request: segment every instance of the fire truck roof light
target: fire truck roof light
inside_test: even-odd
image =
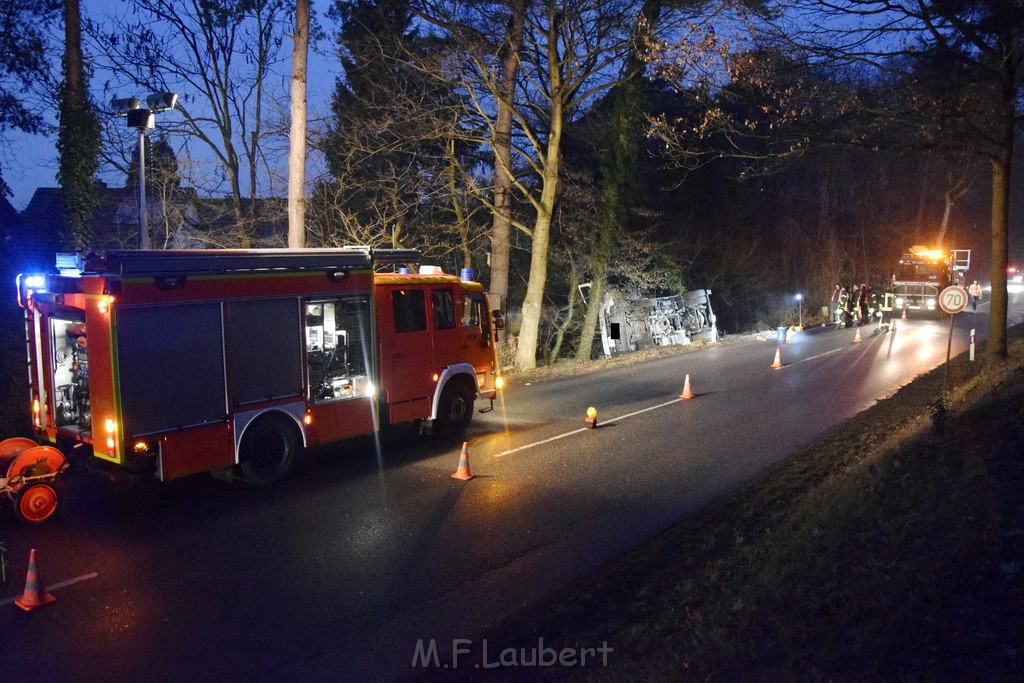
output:
[[[419,269],[419,274],[424,275],[443,275],[444,273],[443,269],[439,266],[429,265],[421,265]]]
[[[46,279],[44,275],[27,275],[23,281],[26,288],[30,288],[37,291],[45,291],[46,285]]]

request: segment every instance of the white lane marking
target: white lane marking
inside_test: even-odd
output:
[[[841,347],[810,357],[789,363],[786,364],[782,367],[787,367],[801,363],[806,362],[824,357],[841,351],[846,350],[847,347]]]
[[[98,577],[98,573],[94,572],[91,573],[53,584],[44,588],[44,591],[49,592],[68,586],[81,581],[92,579]],[[3,606],[14,603],[21,596],[14,596],[0,601],[0,606]]]
[[[500,457],[548,443],[590,430],[590,428],[579,428],[553,437],[527,444],[508,450],[497,453],[493,457]],[[602,424],[606,425],[615,423],[640,414],[681,402],[683,399],[678,398],[653,406],[635,411],[612,419],[599,422],[599,426]]]

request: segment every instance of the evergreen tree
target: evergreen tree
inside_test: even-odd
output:
[[[11,130],[32,133],[43,132],[43,118],[29,106],[24,95],[35,84],[46,80],[47,64],[46,36],[50,22],[59,16],[60,0],[23,0],[19,2],[7,2],[0,4],[0,25],[4,26],[0,34],[0,135]],[[0,196],[10,196],[11,190],[5,182],[0,164]]]
[[[88,75],[84,62],[81,45],[81,20],[79,0],[64,0],[65,38],[64,73],[66,77],[61,90],[60,107],[60,121],[57,144],[59,155],[58,179],[62,193],[62,216],[63,232],[60,238],[65,248],[83,250],[90,246],[93,214],[99,202],[95,176],[98,171],[101,140],[101,125],[88,97]]]

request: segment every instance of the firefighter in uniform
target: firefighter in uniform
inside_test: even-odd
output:
[[[858,325],[866,324],[868,320],[869,310],[869,288],[865,283],[861,283],[859,290],[859,294],[857,302],[857,321]]]
[[[889,331],[891,326],[891,314],[895,307],[895,295],[892,291],[891,287],[887,287],[881,298],[878,312],[879,320],[879,329],[882,331]]]
[[[850,323],[852,312],[852,305],[851,301],[853,297],[850,290],[843,288],[841,291],[839,307],[837,311],[837,325],[844,327],[848,327]]]
[[[829,306],[829,311],[828,316],[831,321],[838,325],[841,320],[841,310],[845,289],[838,284],[835,284]]]

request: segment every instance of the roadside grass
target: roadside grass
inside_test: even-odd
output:
[[[502,647],[536,647],[539,637],[554,647],[595,647],[606,641],[614,649],[605,668],[544,669],[543,677],[603,680],[678,680],[1019,679],[1024,657],[1024,377],[1024,342],[1014,341],[1009,362],[988,366],[958,357],[950,364],[950,412],[944,421],[934,417],[933,403],[942,391],[942,366],[830,432],[808,449],[580,581],[548,606],[510,619],[485,636]]]

